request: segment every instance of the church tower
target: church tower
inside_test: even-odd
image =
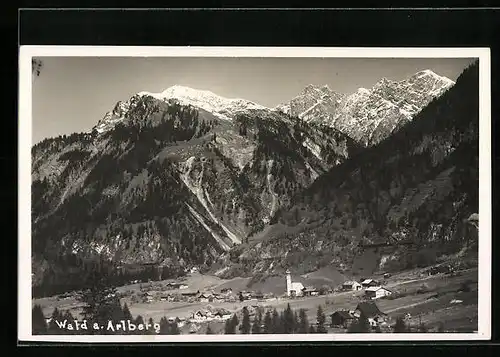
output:
[[[291,278],[291,274],[289,270],[287,268],[286,273],[286,292],[287,296],[289,296],[291,295],[292,283]]]

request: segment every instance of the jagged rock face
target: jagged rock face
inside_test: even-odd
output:
[[[144,263],[209,265],[219,255],[246,240],[248,236],[262,229],[271,219],[278,209],[290,203],[291,197],[308,186],[319,176],[332,167],[340,164],[360,149],[354,141],[333,129],[307,123],[242,100],[208,99],[188,93],[190,103],[201,104],[205,109],[188,104],[186,98],[165,97],[166,90],[161,96],[142,93],[120,103],[99,122],[92,132],[45,140],[32,148],[33,216],[33,252],[39,266],[51,265],[61,257],[75,255],[88,258],[100,256],[120,264]],[[46,270],[34,269],[43,275]]]
[[[255,275],[281,272],[288,266],[299,267],[303,270],[314,270],[323,265],[345,266],[351,268],[359,264],[364,270],[360,274],[370,274],[369,268],[362,266],[369,258],[358,259],[365,250],[361,247],[390,242],[395,246],[380,249],[374,253],[373,269],[400,270],[420,264],[430,264],[429,254],[451,254],[459,252],[466,247],[475,247],[477,255],[477,234],[471,231],[468,218],[478,210],[479,190],[479,136],[478,68],[477,64],[464,71],[454,87],[420,111],[412,121],[379,145],[368,148],[355,157],[334,168],[320,177],[309,187],[293,198],[289,206],[280,210],[262,237],[236,253],[223,255],[221,259],[226,267],[233,267],[240,274]],[[231,269],[227,268],[225,274],[231,277]],[[382,83],[377,90],[388,87]],[[404,100],[410,103],[413,95]]]
[[[328,122],[328,119],[331,119],[331,114],[336,112],[345,98],[344,94],[334,92],[327,86],[319,87],[312,85],[308,85],[298,96],[294,98],[287,104],[276,107],[282,111],[298,117],[307,122],[313,121],[318,122]]]
[[[289,104],[278,106],[278,110],[288,111],[309,122],[318,122],[335,128],[351,137],[365,146],[370,146],[378,143],[388,137],[393,132],[408,123],[419,112],[434,99],[441,95],[454,84],[454,82],[431,71],[426,70],[417,73],[402,81],[394,81],[384,78],[377,83],[370,89],[361,88],[351,95],[345,95],[334,92],[325,86],[320,88],[310,85],[298,96],[291,100]]]

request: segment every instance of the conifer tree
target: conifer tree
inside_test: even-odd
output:
[[[154,321],[151,316],[148,321],[148,322],[150,326],[148,331],[147,329],[147,334],[156,334],[156,333],[153,326],[154,326]]]
[[[396,319],[396,322],[394,326],[394,333],[403,333],[408,332],[408,330],[405,322],[403,318],[401,316]]]
[[[252,334],[261,334],[262,316],[262,312],[260,308],[256,312],[252,326],[252,331],[251,329]]]
[[[139,315],[135,318],[134,323],[137,324],[144,324],[144,320],[142,316],[140,315]]]
[[[299,326],[299,316],[297,311],[295,309],[294,313],[293,326],[293,333],[297,333]]]
[[[162,317],[160,320],[160,334],[165,335],[169,334],[169,324],[167,319],[165,318],[167,317]]]
[[[239,322],[238,318],[237,317],[235,313],[232,318],[226,321],[225,328],[225,334],[235,334],[236,332],[236,327],[238,326]]]
[[[428,332],[428,329],[426,325],[422,322],[421,322],[418,327],[418,332],[420,333],[424,333]]]
[[[101,325],[107,325],[108,321],[116,321],[116,319],[123,319],[123,312],[118,298],[116,294],[116,288],[111,285],[108,278],[100,271],[93,271],[88,278],[87,283],[90,287],[82,292],[77,299],[85,304],[83,308],[82,317],[92,323],[96,322]],[[89,329],[89,332],[94,330]]]
[[[75,319],[69,310],[66,310],[63,315],[63,320],[67,320],[69,322],[74,322],[75,320]]]
[[[272,332],[270,333],[277,334],[281,333],[281,321],[282,321],[278,312],[275,307],[272,313]]]
[[[173,321],[175,322],[169,323],[170,326],[168,334],[173,335],[179,335],[181,333],[178,325],[177,322]]]
[[[32,310],[32,331],[33,335],[40,335],[47,334],[48,330],[48,328],[46,320],[41,307],[39,304],[35,304]]]
[[[132,320],[132,316],[128,306],[126,302],[125,302],[123,306],[123,318],[126,320]]]
[[[231,320],[233,319],[230,319],[226,320],[224,328],[224,334],[234,334],[234,331],[232,331],[232,325]]]
[[[207,327],[205,334],[210,335],[210,334],[214,334],[214,333],[210,325],[210,323]]]
[[[54,335],[58,335],[64,333],[55,321],[62,322],[62,317],[63,317],[59,310],[58,311],[57,306],[53,311],[52,316],[51,314],[51,319],[48,325],[48,330],[49,334]]]
[[[300,309],[299,316],[299,322],[298,326],[297,333],[304,334],[309,332],[309,326],[306,311],[305,309]]]
[[[266,334],[272,334],[273,332],[273,322],[271,313],[268,309],[268,311],[266,311],[264,318],[264,331],[262,331]]]
[[[316,332],[315,327],[314,329],[314,325],[310,325],[309,329],[309,333],[311,334],[315,334]]]
[[[244,334],[249,334],[251,329],[250,318],[249,312],[247,307],[245,306],[243,309],[243,313],[242,322],[240,328],[241,333]]]
[[[287,304],[287,307],[284,312],[282,322],[283,320],[283,333],[288,334],[290,334],[294,332],[294,315],[292,310],[291,309],[290,304]]]
[[[317,333],[326,333],[327,331],[325,325],[326,317],[321,306],[321,305],[318,306],[317,315],[317,325],[316,329]]]

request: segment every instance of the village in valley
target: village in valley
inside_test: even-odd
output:
[[[399,274],[382,273],[369,278],[348,279],[335,286],[324,284],[320,286],[302,284],[288,269],[282,277],[285,289],[280,293],[245,288],[247,281],[243,278],[225,280],[200,273],[197,268],[192,268],[185,277],[175,280],[153,281],[144,282],[132,281],[130,285],[119,287],[116,292],[122,304],[126,304],[132,315],[155,321],[163,319],[176,326],[180,334],[223,334],[232,320],[242,322],[246,313],[248,318],[261,324],[258,331],[264,331],[264,315],[268,312],[290,309],[307,315],[308,325],[317,328],[319,314],[324,315],[324,333],[345,333],[363,317],[369,326],[369,332],[393,332],[398,322],[403,323],[407,332],[439,332],[469,330],[477,330],[477,267],[465,266],[459,262],[454,265],[446,264]],[[46,318],[50,318],[55,306],[61,311],[69,311],[76,319],[82,309],[73,292],[54,297],[38,299],[34,302],[42,307]],[[236,329],[236,333],[245,333]]]

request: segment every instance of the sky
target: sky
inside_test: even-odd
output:
[[[181,85],[203,90],[208,90],[227,98],[244,98],[265,106],[272,107],[290,100],[309,84],[329,86],[331,90],[348,94],[355,92],[360,87],[370,88],[383,77],[393,80],[402,80],[421,70],[430,69],[438,74],[455,80],[474,59],[460,58],[396,58],[247,58],[235,57],[213,58],[188,57],[184,58],[136,57],[42,57],[43,66],[39,76],[34,78],[32,92],[32,140],[34,144],[48,137],[88,131],[120,100],[124,101],[140,91],[160,92],[173,85]]]

